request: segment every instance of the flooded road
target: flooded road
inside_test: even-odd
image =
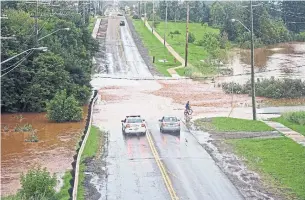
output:
[[[286,43],[268,46],[263,48],[258,48],[254,50],[255,77],[260,79],[265,78],[271,78],[272,76],[276,78],[287,78],[300,79],[305,80],[305,43],[300,42],[296,43]],[[243,83],[250,79],[251,61],[250,50],[240,49],[234,49],[230,54],[230,59],[227,67],[232,68],[234,76],[230,77],[222,77],[218,79],[221,82],[225,82],[232,81],[236,82]]]
[[[171,81],[164,83],[156,80],[137,80],[115,79],[100,77],[96,74],[91,81],[92,86],[99,91],[99,97],[93,111],[93,124],[98,127],[107,131],[108,141],[105,148],[104,156],[96,166],[106,166],[104,171],[96,170],[94,175],[86,176],[87,182],[92,185],[85,185],[86,199],[131,199],[158,199],[162,200],[173,199],[169,188],[173,188],[179,199],[227,199],[238,200],[242,198],[237,189],[217,166],[207,152],[200,146],[182,123],[180,136],[160,133],[158,120],[164,115],[176,115],[182,119],[184,106],[180,103],[186,99],[183,94],[189,85],[185,85],[184,90],[176,89],[181,98],[179,103],[161,93],[157,95],[157,91],[162,90],[165,84],[170,84]],[[152,77],[142,59],[134,44],[133,38],[129,37],[129,29],[127,24],[120,29],[124,47],[124,52],[127,56],[129,65],[125,65],[127,70],[123,71],[118,67],[112,67],[113,71],[109,72],[110,75],[124,75],[128,77]],[[145,119],[150,136],[134,137],[123,137],[120,120],[130,114],[139,114]],[[151,141],[160,155],[160,159],[165,166],[165,170],[161,170],[159,161],[151,149]],[[108,29],[112,30],[119,25],[115,23],[108,23]],[[165,175],[172,181],[172,185],[164,180]],[[183,85],[183,80],[179,80],[172,84]],[[116,22],[115,17],[108,20]],[[116,41],[121,38],[111,38]],[[198,83],[192,82],[194,87]],[[90,168],[95,167],[90,164]],[[91,190],[92,186],[96,190]]]
[[[21,172],[26,172],[33,164],[39,164],[43,167],[46,167],[51,173],[64,172],[72,168],[71,163],[73,160],[73,155],[75,154],[76,144],[80,137],[85,125],[85,121],[74,123],[50,123],[45,117],[46,113],[19,113],[15,114],[1,114],[1,187],[1,195],[4,196],[15,193],[20,186],[19,180]],[[37,134],[39,141],[36,143],[25,142],[26,138],[27,140],[31,132],[15,132],[14,130],[18,123],[21,126],[27,123],[32,125],[33,129],[37,129]],[[84,106],[84,119],[87,114],[87,107]],[[21,115],[24,117],[21,121],[16,117]]]

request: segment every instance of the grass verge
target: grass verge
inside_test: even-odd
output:
[[[89,24],[88,28],[90,32],[92,32],[94,28],[95,24],[95,20],[96,20],[94,17],[90,16],[89,20]]]
[[[206,25],[202,25],[199,23],[189,23],[189,32],[193,33],[194,34],[196,39],[194,43],[189,43],[188,50],[188,61],[193,65],[197,64],[201,60],[202,60],[206,59],[209,54],[203,47],[195,45],[196,41],[202,40],[202,36],[204,32],[208,32],[219,33],[219,29],[217,29],[210,27]],[[167,25],[167,32],[166,39],[167,41],[175,50],[181,57],[185,57],[185,47],[186,31],[186,27],[185,23],[179,22],[168,22]],[[164,37],[164,29],[165,25],[164,22],[159,22],[161,23],[157,25],[156,29],[158,33],[159,33],[161,37]],[[168,33],[173,32],[174,32],[177,31],[181,34],[174,34],[172,35]],[[151,21],[150,24],[152,24]]]
[[[151,57],[155,56],[155,61],[154,65],[158,71],[162,74],[166,76],[172,76],[168,73],[167,69],[181,65],[182,64],[177,61],[175,64],[174,59],[174,58],[157,38],[148,30],[146,26],[143,25],[143,21],[141,20],[137,20],[133,19],[133,23],[137,33],[138,33],[144,45],[147,49]],[[163,60],[165,59],[169,62],[159,62],[159,60]]]
[[[86,158],[91,158],[97,156],[101,146],[102,146],[103,142],[103,133],[98,127],[92,126],[91,125],[90,134],[88,138],[81,157],[81,161],[79,170],[79,179],[78,186],[77,199],[80,200],[84,200],[84,183],[85,177],[84,173],[86,169],[85,163],[84,162]]]
[[[184,68],[179,68],[174,70],[176,71],[178,75],[183,76],[185,76],[185,68],[183,67]]]
[[[215,117],[208,120],[206,118],[200,119],[195,120],[195,125],[200,128],[207,130],[213,131],[230,132],[236,132],[243,131],[254,132],[269,131],[273,131],[274,129],[263,122],[243,119],[224,117]]]
[[[281,138],[267,139],[247,139],[227,140],[227,143],[233,145],[235,153],[246,158],[246,162],[253,170],[258,172],[261,174],[264,181],[280,191],[289,199],[294,199],[305,200],[305,147],[304,147],[285,137]]]
[[[278,122],[291,129],[305,136],[305,125],[302,125],[294,123],[289,121],[283,116],[277,118],[273,118],[270,120],[277,122]]]
[[[63,200],[69,200],[70,198],[69,192],[67,191],[71,188],[70,184],[70,180],[72,179],[71,171],[67,171],[67,173],[66,171],[63,177],[63,186],[60,190],[58,194],[57,192],[57,195],[56,195],[58,199]]]

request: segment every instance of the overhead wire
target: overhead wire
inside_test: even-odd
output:
[[[34,50],[31,50],[27,55],[22,58],[22,59],[13,65],[3,70],[8,70],[6,69],[11,68],[9,71],[8,71],[3,74],[1,72],[1,77],[2,77],[10,72],[19,66],[22,62],[26,60],[27,58]],[[11,67],[15,65],[16,64],[15,68],[14,66],[12,69]]]

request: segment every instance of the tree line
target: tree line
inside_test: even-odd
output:
[[[48,47],[48,52],[30,51],[20,56],[1,65],[1,93],[2,97],[1,106],[2,112],[41,112],[46,110],[47,103],[60,91],[66,90],[68,96],[73,95],[80,105],[86,104],[91,92],[90,84],[92,65],[92,57],[98,50],[98,44],[91,36],[91,30],[88,29],[89,22],[88,15],[84,17],[73,9],[66,9],[63,13],[56,12],[56,8],[46,5],[39,5],[38,32],[38,39],[59,29],[69,28],[69,31],[59,31],[39,41],[39,47]],[[8,19],[3,19],[1,25],[1,36],[8,36],[13,35],[17,38],[14,40],[2,40],[1,47],[1,61],[5,60],[19,53],[36,46],[36,38],[34,28],[35,20],[32,16],[35,14],[36,4],[30,4],[23,2],[1,2],[2,14],[6,15]],[[61,5],[58,9],[65,5]],[[17,68],[17,64],[20,64]],[[65,2],[60,3],[65,4]]]
[[[305,41],[305,1],[253,1],[253,19],[254,38],[256,46],[272,44],[294,40],[299,41]],[[232,19],[236,19],[242,22],[245,26],[249,28],[251,27],[250,8],[250,1],[229,1],[225,2],[221,1],[208,2],[200,1],[189,1],[190,10],[189,17],[190,22],[205,23],[221,30],[221,34],[228,35],[229,40],[243,45],[244,47],[248,47],[250,43],[250,34],[241,24],[232,22]],[[180,21],[185,22],[187,14],[186,3],[177,1],[160,1],[159,3],[155,3],[155,14],[153,14],[153,6],[152,2],[148,2],[146,4],[138,4],[135,11],[140,14],[146,12],[149,20],[155,19],[156,21],[165,20],[166,16],[166,6],[167,8],[167,17],[168,21]]]

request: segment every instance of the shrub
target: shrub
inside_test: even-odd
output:
[[[242,94],[244,93],[243,88],[243,86],[237,83],[231,82],[229,83],[224,83],[222,84],[222,88],[225,92],[227,94],[233,93],[234,94]]]
[[[31,169],[26,173],[28,174],[23,174],[22,173],[20,183],[21,181],[21,186],[22,186],[19,192],[20,196],[24,199],[47,199],[51,200],[56,199],[55,196],[56,192],[54,188],[56,185],[56,177],[53,175],[52,177],[50,174],[45,168],[36,167]]]
[[[181,34],[179,30],[176,30],[172,33],[177,34]]]
[[[297,112],[289,112],[284,114],[283,117],[287,120],[293,123],[301,125],[305,125],[305,111],[299,111]]]
[[[256,82],[256,95],[259,96],[277,99],[284,98],[296,98],[305,97],[305,82],[303,82],[299,79],[283,79],[283,80],[271,78],[272,79],[264,79],[260,82]],[[230,82],[232,83],[224,83],[222,84],[222,88],[225,93],[232,93],[232,86],[233,88],[233,93],[238,94],[251,94],[251,84],[249,80],[246,84],[242,85],[236,83]]]
[[[140,19],[138,15],[133,15],[133,17],[131,18],[136,19]]]
[[[73,95],[67,97],[66,90],[62,90],[62,91],[56,93],[55,97],[49,102],[47,102],[47,118],[52,121],[60,122],[73,121],[80,121],[82,118],[83,113],[82,109],[79,105],[78,101],[75,99]]]
[[[22,126],[21,127],[18,123],[15,128],[15,132],[27,132],[33,130],[33,128],[31,124],[27,123],[25,124]]]
[[[188,42],[190,43],[194,43],[196,39],[194,34],[190,32],[189,31],[188,38]]]

